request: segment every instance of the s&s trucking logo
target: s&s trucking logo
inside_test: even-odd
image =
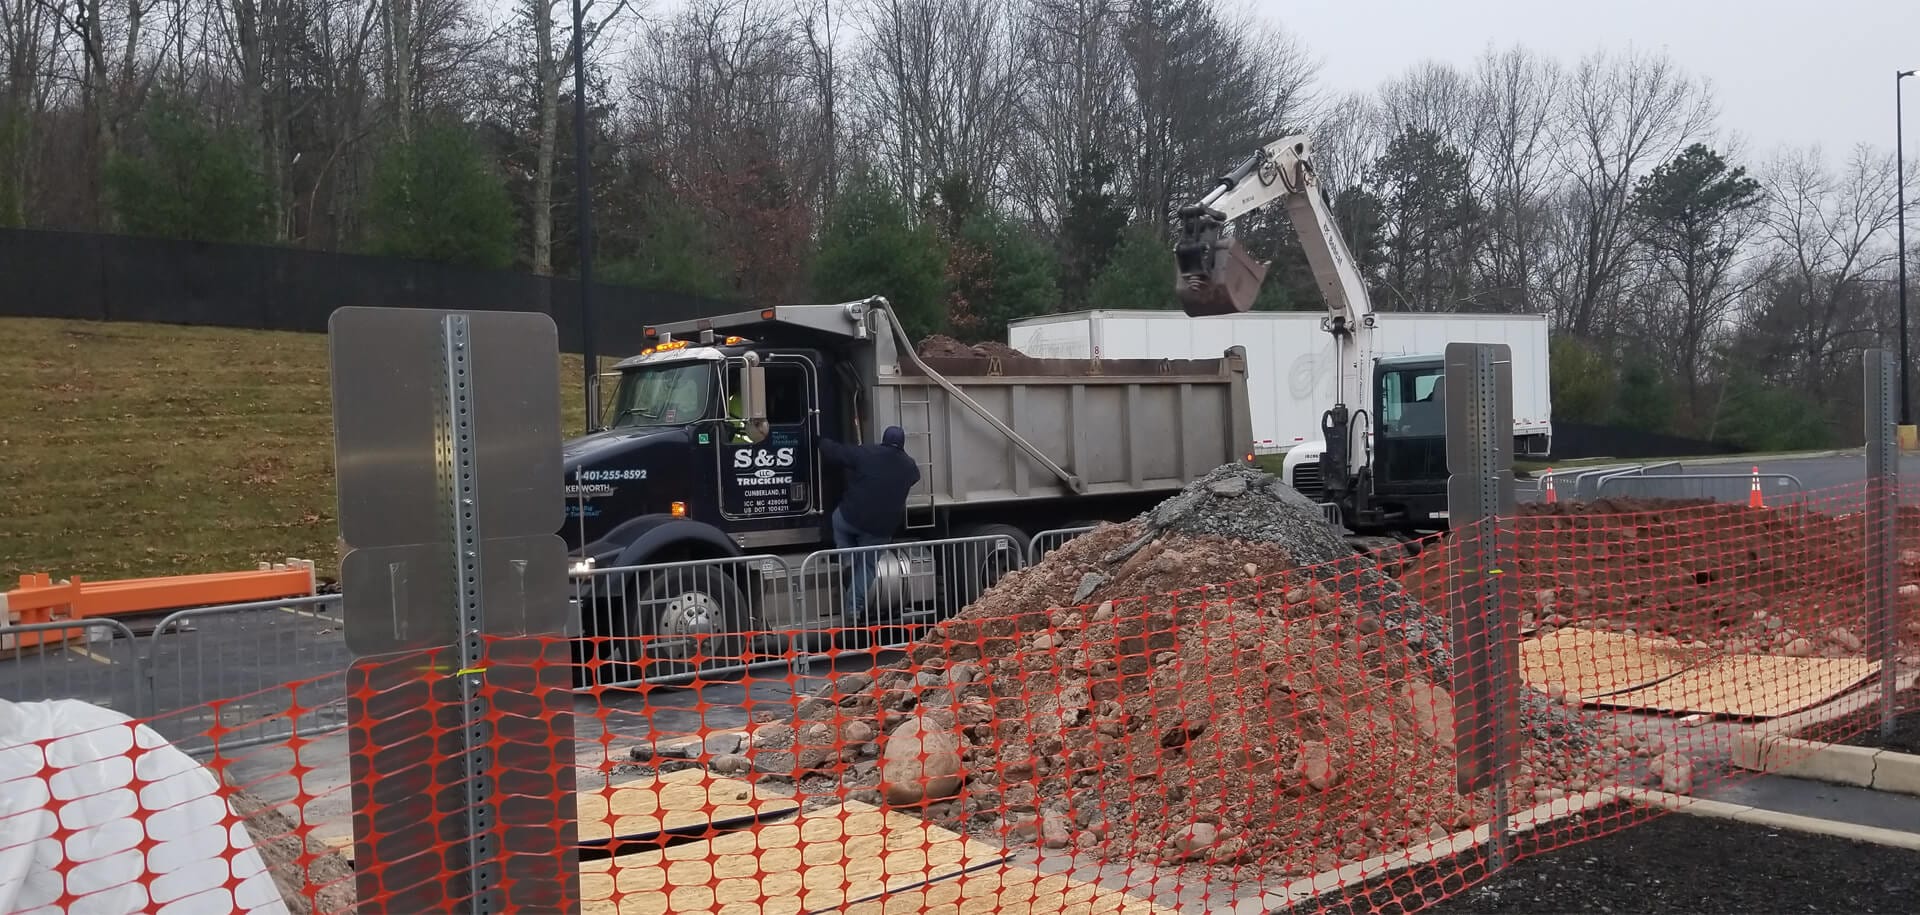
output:
[[[748,447],[736,451],[733,456],[733,468],[737,471],[755,470],[754,477],[769,478],[779,474],[783,470],[790,470],[794,462],[795,449],[791,447],[767,448],[756,449]]]
[[[787,514],[797,509],[792,500],[797,450],[792,446],[745,446],[732,453],[733,482],[738,504],[734,511],[746,515]]]

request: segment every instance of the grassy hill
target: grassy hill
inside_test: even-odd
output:
[[[329,578],[338,571],[327,339],[322,335],[139,324],[0,318],[0,590],[11,585],[20,573],[44,571],[59,577],[115,578],[250,569],[260,560],[314,559]],[[579,356],[562,356],[563,427],[570,435],[583,427]]]

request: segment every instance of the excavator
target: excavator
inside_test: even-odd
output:
[[[1187,316],[1204,317],[1250,311],[1269,269],[1226,231],[1233,221],[1277,203],[1285,208],[1328,309],[1320,327],[1334,339],[1338,377],[1334,404],[1321,416],[1322,441],[1294,447],[1283,462],[1283,481],[1318,502],[1354,535],[1406,538],[1415,533],[1447,528],[1447,496],[1443,355],[1375,356],[1374,334],[1377,322],[1362,275],[1331,214],[1331,209],[1314,175],[1307,136],[1290,136],[1266,145],[1221,177],[1207,195],[1179,210],[1180,234],[1174,250],[1177,267],[1176,295]]]

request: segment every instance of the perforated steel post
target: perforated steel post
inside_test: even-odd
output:
[[[1887,351],[1874,348],[1863,353],[1865,442],[1868,502],[1866,516],[1868,553],[1867,562],[1867,591],[1871,656],[1880,662],[1882,736],[1891,737],[1894,723],[1895,673],[1894,617],[1897,547],[1896,521],[1899,460],[1896,423],[1896,400],[1898,389],[1898,367]]]
[[[578,911],[578,840],[565,544],[556,536],[564,521],[558,403],[526,392],[558,389],[556,333],[551,319],[539,314],[433,312],[417,309],[343,308],[330,321],[342,554],[342,619],[353,660],[347,672],[347,736],[353,787],[356,903],[361,912]]]
[[[491,749],[492,735],[484,689],[485,664],[484,623],[479,571],[481,543],[475,510],[478,497],[472,395],[470,332],[467,316],[453,313],[442,318],[444,395],[436,434],[441,452],[439,464],[454,548],[455,602],[460,624],[457,673],[463,706],[466,781],[466,837],[471,910],[478,915],[504,910],[498,894],[498,851],[495,847]]]
[[[1446,449],[1449,474],[1448,508],[1451,527],[1459,539],[1457,605],[1448,609],[1452,624],[1452,677],[1458,789],[1462,795],[1484,790],[1492,792],[1490,870],[1504,867],[1507,839],[1506,780],[1517,763],[1519,715],[1518,656],[1520,621],[1516,606],[1504,599],[1506,567],[1512,557],[1510,522],[1516,506],[1511,463],[1512,420],[1511,349],[1503,344],[1449,343],[1445,352]]]

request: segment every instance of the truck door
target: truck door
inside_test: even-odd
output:
[[[739,521],[802,517],[814,510],[819,492],[816,430],[817,400],[816,367],[805,355],[763,354],[760,362],[765,368],[769,435],[759,444],[747,442],[732,422],[745,361],[737,358],[727,360],[725,415],[716,450],[720,507],[725,519]]]

